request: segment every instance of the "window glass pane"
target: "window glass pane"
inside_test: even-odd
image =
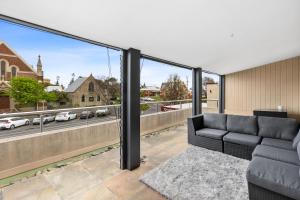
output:
[[[11,69],[12,77],[16,77],[16,75],[17,71],[15,67],[12,67]]]
[[[202,89],[203,87],[202,96],[202,112],[205,113],[218,113],[219,111],[219,76],[215,74],[207,73],[203,72],[202,75]]]
[[[6,68],[5,69],[6,65],[5,61],[1,61],[1,76],[5,76]]]

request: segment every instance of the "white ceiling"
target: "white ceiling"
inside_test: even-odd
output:
[[[145,54],[167,60],[194,67],[198,67],[221,74],[225,74],[300,55],[300,0],[294,0],[170,0],[47,0],[0,0],[0,13],[9,16],[89,39],[127,49],[131,47],[139,49]]]

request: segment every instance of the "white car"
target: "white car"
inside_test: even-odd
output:
[[[62,113],[58,113],[55,118],[55,121],[69,121],[77,118],[77,114],[73,112],[60,112]]]
[[[29,119],[27,119],[19,117],[8,117],[10,118],[6,118],[0,119],[0,129],[13,129],[20,126],[29,125],[30,123]]]
[[[107,108],[104,108],[96,110],[96,116],[98,117],[105,116],[110,114],[110,110]]]
[[[44,115],[43,118],[43,122],[44,124],[55,121],[55,116],[53,115]],[[34,125],[40,124],[40,117],[36,117],[38,118],[33,118],[32,123]]]

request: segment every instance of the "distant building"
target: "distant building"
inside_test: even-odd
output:
[[[217,83],[208,83],[206,84],[207,100],[207,108],[218,108],[219,100],[218,102],[219,98],[219,84]]]
[[[15,109],[15,103],[12,98],[9,97],[7,93],[10,87],[10,82],[12,78],[17,77],[27,77],[32,78],[39,81],[43,83],[44,79],[43,74],[43,68],[40,55],[38,57],[37,66],[36,70],[31,66],[24,61],[18,54],[5,43],[0,41],[0,112],[8,112]]]
[[[63,92],[64,90],[63,86],[59,85],[50,85],[46,87],[45,90],[45,91],[50,92],[56,91],[59,92]]]
[[[73,82],[68,87],[65,91],[68,95],[68,96],[71,101],[72,106],[76,107],[93,106],[105,105],[108,99],[106,90],[100,83],[99,85],[99,80],[95,79],[91,74],[89,77],[80,77]]]
[[[159,96],[160,94],[160,88],[156,86],[147,86],[145,87],[140,89],[140,90],[144,95],[145,96]]]

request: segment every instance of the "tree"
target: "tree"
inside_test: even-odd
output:
[[[214,79],[210,77],[205,76],[202,81],[202,84],[205,85],[213,83],[215,83]]]
[[[168,80],[162,85],[161,92],[161,96],[163,100],[179,100],[186,99],[188,95],[188,90],[185,84],[180,78],[177,74],[172,74],[174,75],[170,75]]]
[[[75,78],[75,73],[72,73],[71,75],[72,77],[69,84],[70,86],[73,82],[74,84]]]
[[[16,77],[11,80],[11,87],[9,91],[9,95],[16,101],[22,105],[37,105],[38,102],[43,100],[46,101],[56,101],[57,98],[55,94],[52,94],[45,91],[43,85],[37,81],[33,79],[25,77]]]
[[[146,88],[146,84],[144,83],[145,84],[141,85],[141,89]]]
[[[147,104],[140,104],[140,109],[142,113],[150,109],[150,106]]]
[[[117,79],[113,77],[107,78],[106,79],[105,77],[100,80],[98,80],[99,85],[104,89],[105,89],[105,94],[104,94],[107,100],[106,104],[107,103],[111,103],[108,101],[112,100],[115,101],[120,98],[120,84]]]

